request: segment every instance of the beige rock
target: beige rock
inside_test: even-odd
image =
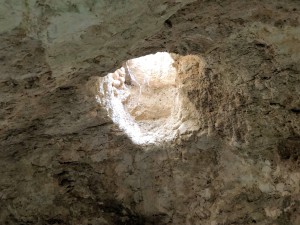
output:
[[[84,225],[108,224],[204,225],[237,224],[284,224],[299,225],[299,212],[300,174],[299,168],[300,124],[299,116],[300,108],[300,63],[300,39],[299,1],[263,0],[259,1],[145,0],[112,1],[100,0],[23,0],[0,0],[0,211],[0,224],[35,224],[40,225],[57,224]],[[175,78],[161,82],[161,78],[146,79],[137,76],[145,94],[139,106],[130,105],[141,122],[148,120],[147,130],[167,118],[175,105],[179,111],[174,114],[177,124],[164,130],[152,129],[154,134],[175,134],[168,140],[140,145],[134,143],[110,118],[112,112],[104,108],[100,99],[109,91],[106,86],[100,86],[98,80],[121,67],[128,60],[160,51],[171,52],[176,70]],[[128,90],[122,90],[126,68],[119,70],[114,89],[116,97],[122,97],[121,103],[128,101]],[[163,97],[161,105],[154,102],[158,97]],[[138,85],[132,82],[136,93],[140,92]],[[181,135],[175,136],[179,126]],[[173,94],[174,98],[167,98],[168,94]],[[154,115],[157,123],[151,123]]]

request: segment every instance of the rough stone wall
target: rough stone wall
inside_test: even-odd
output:
[[[198,224],[223,225],[227,224],[296,225],[300,224],[299,163],[300,136],[299,101],[300,88],[299,67],[300,34],[299,19],[300,4],[298,0],[273,1],[216,1],[140,1],[136,0],[126,1],[50,1],[45,0],[11,1],[1,0],[0,13],[0,161],[0,224]],[[202,55],[206,63],[203,73],[197,74],[197,68],[187,72],[197,77],[195,84],[186,90],[186,98],[199,114],[199,130],[176,142],[158,146],[139,147],[134,145],[108,118],[105,111],[95,101],[95,76],[102,76],[121,65],[122,61],[137,56],[152,53],[157,50],[167,50],[174,53]]]

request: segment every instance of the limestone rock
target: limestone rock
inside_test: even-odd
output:
[[[75,225],[166,224],[170,225],[195,224],[205,225],[246,224],[298,225],[300,220],[300,169],[299,165],[300,107],[300,4],[298,0],[263,0],[259,1],[219,0],[130,0],[126,1],[90,0],[0,0],[0,220],[0,224]],[[180,55],[175,62],[182,83],[183,107],[188,108],[182,115],[182,122],[192,119],[194,127],[190,133],[175,141],[157,145],[140,146],[135,144],[109,118],[106,111],[96,100],[98,78],[116,70],[127,60],[158,51],[166,51]],[[203,57],[204,64],[199,63],[194,57]]]

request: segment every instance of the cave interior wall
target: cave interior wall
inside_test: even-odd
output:
[[[300,109],[300,34],[299,1],[291,0],[279,1],[212,1],[198,0],[138,1],[78,1],[0,0],[0,83],[0,224],[207,224],[258,224],[267,225],[300,224],[300,173],[299,169],[300,129],[299,113]],[[185,85],[182,89],[185,104],[191,109],[183,117],[190,118],[197,114],[198,129],[173,142],[161,145],[141,146],[135,145],[111,120],[104,109],[95,100],[98,78],[120,67],[124,61],[159,51],[166,51],[181,55],[176,60],[177,70]],[[195,62],[192,55],[202,57],[205,62],[203,73],[199,73],[201,64]],[[182,66],[184,60],[189,60],[190,67]]]

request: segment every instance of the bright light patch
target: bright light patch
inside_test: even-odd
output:
[[[178,108],[178,96],[176,84],[176,70],[173,66],[173,60],[171,54],[160,52],[158,53],[130,60],[122,65],[124,66],[112,73],[110,73],[105,77],[99,79],[99,94],[97,97],[98,102],[106,108],[110,117],[123,131],[127,133],[134,143],[139,144],[151,144],[160,142],[173,140],[176,135],[176,123],[178,124],[179,117]]]

